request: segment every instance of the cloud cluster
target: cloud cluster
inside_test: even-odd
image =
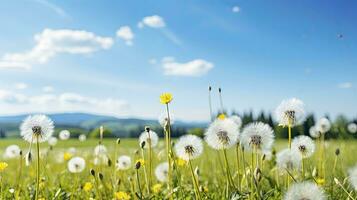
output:
[[[132,41],[134,37],[134,34],[129,26],[123,26],[119,28],[116,33],[117,37],[118,37],[122,39],[126,42],[126,45],[130,46],[134,43]]]
[[[203,59],[196,59],[186,62],[182,63],[176,62],[174,58],[172,57],[166,57],[162,59],[162,66],[165,75],[174,76],[192,76],[196,77],[204,75],[214,67],[214,64]]]
[[[34,36],[35,43],[34,47],[30,50],[26,52],[22,53],[9,53],[4,55],[0,62],[0,68],[10,68],[29,69],[32,64],[42,63],[46,63],[51,58],[57,55],[62,53],[73,54],[87,54],[104,49],[108,49],[112,46],[114,42],[112,38],[108,37],[104,37],[98,36],[91,32],[79,30],[62,29],[56,30],[49,29],[45,29],[40,33]]]
[[[143,20],[139,22],[138,25],[139,28],[144,28],[142,27],[147,26],[153,28],[161,28],[166,26],[164,19],[161,16],[157,15],[153,15],[151,16],[147,16],[142,19]]]
[[[30,112],[42,112],[46,113],[51,112],[88,112],[92,113],[112,115],[117,116],[122,116],[127,114],[128,110],[128,104],[124,101],[119,99],[109,98],[97,98],[85,96],[76,93],[46,94],[35,95],[31,96],[0,89],[0,105],[1,114],[29,113]],[[2,108],[8,108],[6,109],[1,109]]]

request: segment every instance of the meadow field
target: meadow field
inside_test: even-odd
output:
[[[141,161],[143,165],[137,170],[135,168],[135,163],[143,157],[138,139],[122,139],[118,145],[116,139],[104,139],[102,143],[108,150],[107,154],[109,159],[105,162],[94,165],[94,150],[98,143],[99,139],[90,139],[83,141],[73,139],[64,141],[59,141],[55,146],[51,147],[46,143],[41,143],[41,161],[40,188],[39,199],[46,199],[162,199],[166,198],[181,199],[194,199],[195,195],[189,168],[186,163],[176,162],[173,195],[169,193],[165,182],[159,181],[153,174],[152,188],[147,191],[143,166],[149,169],[147,165]],[[241,190],[231,190],[228,198],[225,192],[227,184],[222,164],[222,154],[204,144],[204,150],[201,156],[191,162],[194,169],[200,189],[201,199],[259,199],[250,197],[251,190],[249,180],[243,174],[243,170],[237,170],[236,152],[233,147],[227,151],[229,166],[235,184],[240,186]],[[321,185],[328,199],[351,199],[357,197],[346,178],[348,169],[356,165],[357,159],[355,153],[357,149],[357,141],[334,140],[326,142],[326,182]],[[36,170],[34,163],[27,167],[20,158],[3,159],[9,166],[1,172],[1,199],[34,199]],[[276,158],[275,153],[287,147],[288,140],[277,140],[273,147],[273,154],[265,156],[260,166],[261,172],[259,184],[260,199],[282,199],[286,191],[286,175],[278,174],[276,166]],[[153,150],[153,169],[159,164],[166,161],[164,140],[162,138],[164,134],[160,134],[161,140]],[[79,173],[70,173],[67,164],[69,159],[78,155],[86,160],[85,169]],[[318,156],[315,154],[305,162],[305,181],[314,182],[314,169],[317,165]],[[28,147],[28,143],[21,139],[2,139],[0,143],[0,154],[3,155],[5,148],[16,143],[25,153]],[[132,160],[129,170],[117,170],[114,163],[117,157],[128,155]],[[291,172],[290,184],[301,181],[300,172],[296,171]],[[250,177],[250,154],[245,152],[246,176]],[[350,195],[334,182],[334,178],[338,179]],[[91,174],[90,169],[95,170],[95,176]],[[138,170],[139,177],[135,177]],[[339,154],[335,155],[338,148]]]

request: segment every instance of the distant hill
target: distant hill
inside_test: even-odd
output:
[[[47,114],[53,120],[55,124],[57,129],[72,128],[78,128],[84,131],[88,132],[102,125],[111,130],[116,135],[122,137],[127,137],[131,136],[136,135],[136,133],[142,130],[144,126],[148,125],[154,128],[158,128],[159,126],[157,120],[148,119],[128,118],[118,118],[110,116],[99,115],[84,113],[59,113],[55,114]],[[17,115],[13,116],[0,116],[0,130],[5,131],[7,136],[14,136],[18,135],[18,128],[21,123],[28,115]],[[208,124],[204,123],[195,123],[179,121],[175,121],[175,127],[184,130],[196,127],[204,128]]]

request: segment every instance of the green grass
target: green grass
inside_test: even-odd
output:
[[[42,158],[41,189],[40,196],[49,199],[89,199],[90,197],[100,199],[95,186],[96,181],[90,174],[89,169],[95,169],[97,173],[101,172],[104,176],[103,182],[97,181],[100,193],[103,195],[103,199],[111,199],[113,196],[114,175],[122,181],[117,191],[124,191],[131,195],[131,200],[136,198],[131,189],[131,183],[134,184],[135,192],[138,190],[134,168],[130,170],[121,172],[115,171],[113,166],[108,166],[105,164],[96,167],[93,163],[93,149],[98,144],[98,140],[91,139],[81,143],[77,140],[60,141],[50,152],[47,143],[41,144],[41,149],[46,155]],[[349,168],[355,165],[357,158],[354,152],[357,152],[357,141],[339,141],[327,141],[326,164],[327,177],[325,186],[323,188],[330,199],[346,199],[347,195],[332,182],[333,177],[337,177],[345,186],[349,191],[353,191],[346,180],[348,167]],[[202,156],[198,159],[193,161],[193,166],[200,168],[199,183],[204,189],[202,196],[206,199],[225,199],[224,195],[225,185],[225,176],[219,161],[218,152],[211,149],[205,145],[205,150]],[[18,179],[20,164],[20,159],[6,160],[0,159],[8,163],[8,167],[1,173],[1,194],[0,199],[12,199],[18,191],[22,199],[30,199],[34,195],[35,183],[35,162],[29,167],[23,166],[21,178]],[[264,161],[264,166],[262,170],[263,177],[260,183],[260,189],[266,199],[281,199],[284,194],[285,190],[282,184],[278,187],[276,181],[274,157],[270,161]],[[176,187],[174,195],[175,199],[194,199],[194,193],[190,174],[187,166],[180,166],[176,168],[179,175],[175,179],[175,183]],[[73,156],[80,156],[86,159],[86,168],[82,173],[76,174],[68,173],[66,161],[60,162],[58,161],[70,147],[75,147],[77,151]],[[136,139],[122,139],[118,151],[118,155],[129,155],[134,161],[140,158],[140,154],[134,153],[139,150],[139,145]],[[26,154],[28,147],[28,143],[20,139],[2,139],[0,142],[0,156],[7,146],[13,144],[18,144]],[[160,141],[158,148],[154,148],[154,167],[160,163],[166,161],[165,146],[163,141]],[[239,183],[236,177],[237,168],[234,148],[228,151],[228,158],[235,183]],[[114,164],[114,153],[115,139],[104,139],[103,144],[107,146],[109,151],[109,156]],[[161,199],[167,197],[167,191],[164,183],[160,192],[152,196],[152,199]],[[316,163],[317,158],[315,153],[314,157],[308,160],[306,168],[310,175]],[[288,146],[286,140],[278,140],[274,146],[274,150],[278,151]],[[338,160],[335,174],[331,174],[335,158],[335,152],[336,148],[340,148],[341,152]],[[87,182],[92,182],[93,188],[89,191],[83,191],[83,185]],[[144,182],[143,167],[139,171],[141,179],[142,188],[145,188]],[[244,187],[241,193],[250,193],[249,187]],[[249,165],[250,154],[246,154],[246,161]],[[12,194],[8,190],[13,187],[16,193]],[[295,172],[294,175],[299,182],[299,173]],[[357,194],[352,192],[353,197]],[[314,180],[309,176],[310,181]],[[158,183],[154,177],[155,183]],[[129,179],[133,179],[132,183]]]

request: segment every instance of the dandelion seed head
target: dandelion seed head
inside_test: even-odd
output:
[[[301,156],[297,151],[288,149],[285,149],[277,153],[276,162],[277,162],[277,166],[280,172],[285,173],[287,169],[290,173],[293,170],[298,169],[300,168],[301,162]]]
[[[123,155],[124,156],[119,156],[117,160],[116,166],[118,170],[127,170],[131,168],[132,164],[131,158],[129,156]]]
[[[161,126],[161,127],[166,128],[168,124],[168,117],[166,112],[164,112],[160,114],[158,118],[158,121]],[[173,114],[171,112],[170,115],[170,125],[173,125],[175,122],[175,118]]]
[[[181,136],[178,141],[175,145],[175,150],[178,157],[186,161],[194,159],[198,157],[202,154],[203,150],[203,148],[202,139],[197,136],[193,135],[184,135],[186,136]]]
[[[241,129],[242,123],[242,119],[237,115],[231,115],[233,116],[229,117],[231,119],[235,122],[239,129],[240,127]]]
[[[96,146],[94,150],[94,155],[97,156],[106,155],[107,153],[107,149],[104,145],[100,144]]]
[[[347,128],[349,132],[354,134],[355,133],[357,132],[357,124],[355,123],[350,123]]]
[[[284,197],[284,200],[325,200],[326,198],[326,196],[321,188],[320,188],[315,184],[311,182],[303,182],[299,183],[295,183],[289,188]]]
[[[348,170],[348,179],[352,186],[353,186],[354,190],[357,190],[357,165],[353,167]]]
[[[21,150],[19,146],[17,145],[9,145],[5,150],[3,157],[6,159],[10,159],[19,157],[20,155]]]
[[[142,132],[140,136],[139,137],[139,145],[141,145],[143,141],[144,142],[145,142],[144,148],[149,148],[149,139],[151,143],[151,148],[156,147],[158,143],[159,139],[159,138],[156,132],[155,132],[151,130],[148,131],[146,131]]]
[[[328,132],[331,128],[331,124],[329,119],[325,118],[322,118],[317,122],[316,126],[317,130],[322,134],[324,134]]]
[[[295,126],[299,124],[303,121],[305,113],[304,109],[304,105],[302,101],[298,99],[294,98],[286,100],[283,100],[279,106],[277,107],[275,112],[276,118],[281,126],[286,126],[290,125],[291,126]]]
[[[83,134],[79,135],[79,139],[78,137],[79,141],[84,142],[87,138],[85,134]]]
[[[314,142],[311,138],[307,136],[302,135],[294,138],[292,142],[292,148],[300,153],[304,158],[308,158],[308,157],[312,156],[315,150],[315,146]]]
[[[239,136],[239,127],[232,118],[224,118],[222,119],[217,119],[213,122],[212,122],[205,133],[205,140],[209,146],[213,148],[218,150],[221,149],[226,149],[230,148],[237,143]]]
[[[274,141],[274,133],[271,127],[268,125],[264,123],[260,122],[254,122],[256,123],[251,123],[246,126],[243,130],[241,134],[240,141],[242,146],[244,146],[244,149],[248,151],[253,151],[254,149],[262,152],[266,151],[270,151]]]
[[[168,176],[169,164],[166,162],[160,164],[156,167],[155,171],[155,175],[158,181],[162,182],[166,182],[168,180]]]
[[[21,135],[25,141],[29,142],[36,143],[37,141],[36,137],[38,137],[38,142],[42,143],[43,142],[47,141],[52,135],[54,130],[54,125],[52,120],[50,119],[45,115],[30,115],[23,121],[20,127]]]
[[[79,157],[74,157],[70,159],[67,164],[68,170],[72,173],[78,173],[82,172],[85,168],[85,160],[83,158]]]
[[[61,132],[60,130],[59,137],[61,140],[68,140],[70,137],[70,132],[67,130],[62,130]]]
[[[93,160],[93,164],[96,165],[105,165],[107,164],[109,159],[108,158],[106,155],[100,155],[96,156]]]
[[[58,141],[57,138],[52,136],[52,138],[51,136],[48,140],[48,144],[51,146],[55,146],[56,145]]]
[[[315,127],[317,126],[312,126],[311,128],[310,126],[309,132],[310,136],[314,138],[319,138],[320,137],[320,133],[319,130]]]

